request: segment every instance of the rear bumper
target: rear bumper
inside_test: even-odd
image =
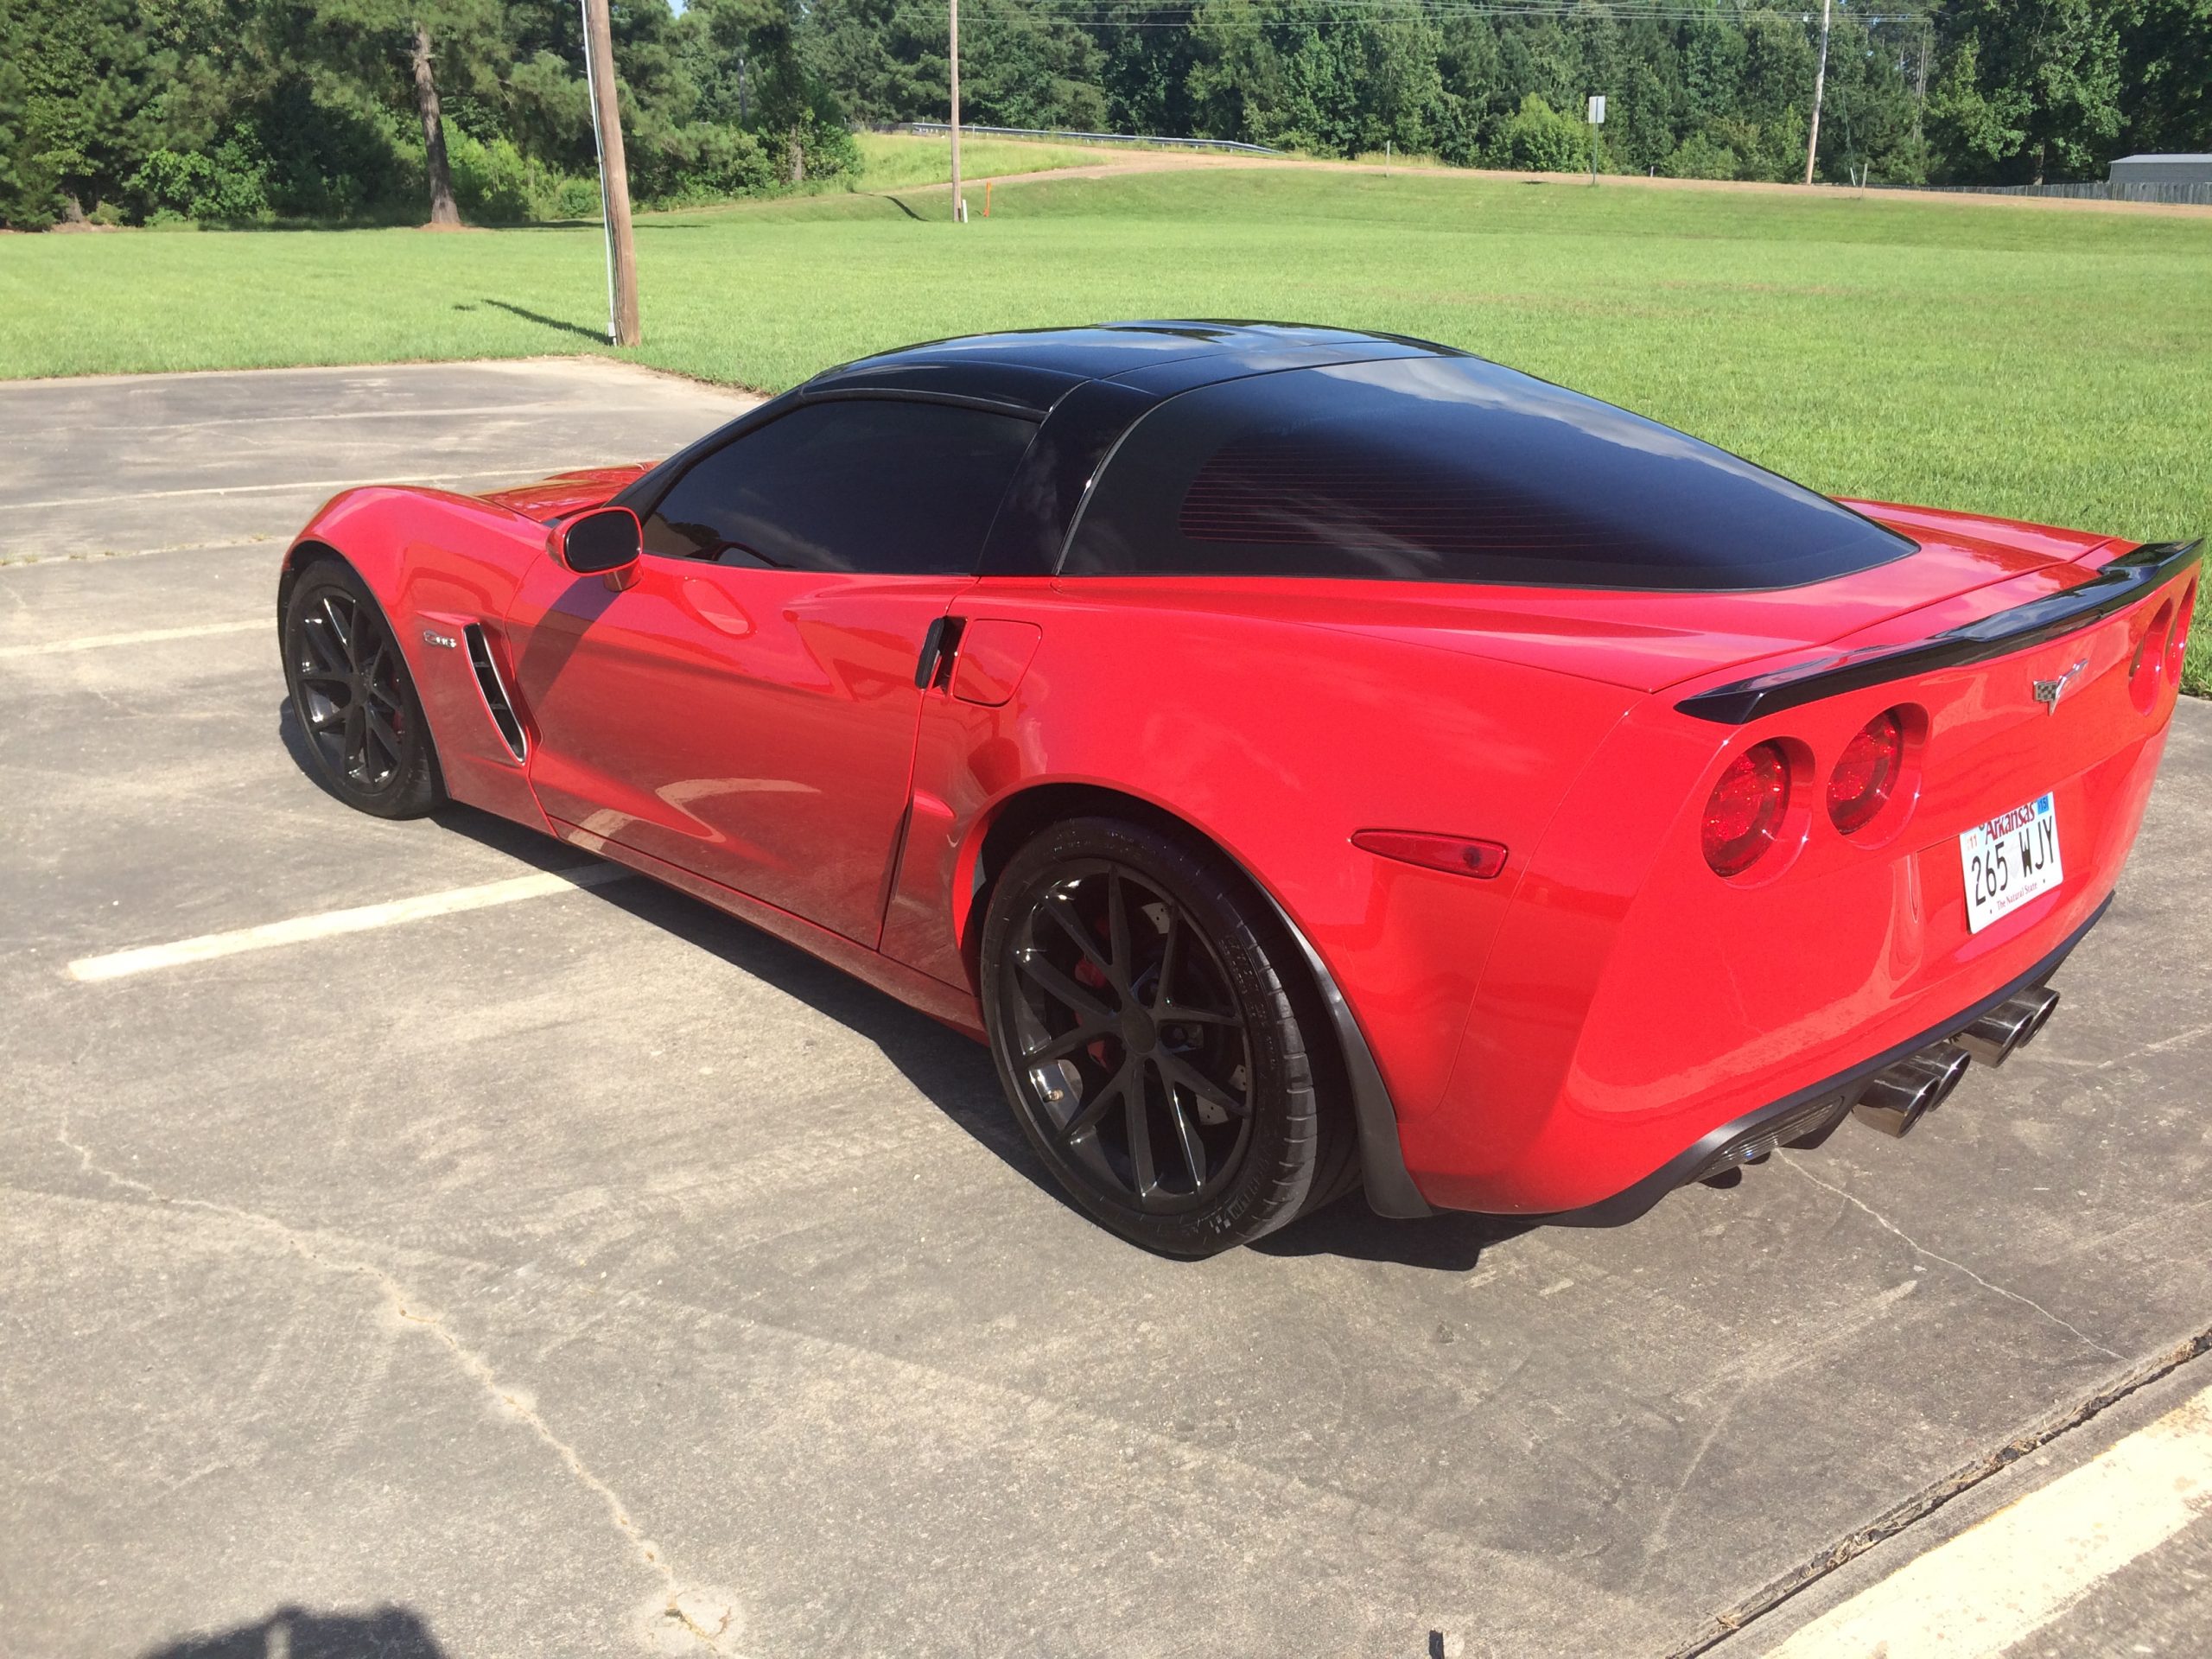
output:
[[[1714,1128],[1641,1180],[1605,1199],[1573,1210],[1516,1219],[1552,1225],[1600,1227],[1623,1224],[1640,1217],[1671,1192],[1732,1166],[1730,1154],[1748,1144],[1778,1136],[1783,1144],[1824,1135],[1847,1116],[1876,1074],[1937,1041],[1955,1036],[1978,1018],[2024,991],[2045,982],[2110,907],[2110,895],[2056,947],[2017,979],[1915,1036],[1828,1077]]]

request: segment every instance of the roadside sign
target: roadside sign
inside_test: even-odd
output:
[[[1605,95],[1592,95],[1588,98],[1587,122],[1592,125],[1603,125],[1605,120],[1606,99]]]

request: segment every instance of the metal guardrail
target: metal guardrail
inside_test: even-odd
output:
[[[1270,147],[1240,142],[1186,137],[1086,132],[1066,130],[1039,130],[980,125],[963,122],[962,132],[992,137],[1056,140],[1103,144],[1126,144],[1227,151],[1272,156],[1284,153]],[[874,130],[930,136],[950,133],[950,123],[915,122],[874,126]]]

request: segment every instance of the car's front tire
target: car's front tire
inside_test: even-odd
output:
[[[993,887],[981,946],[982,1001],[996,1067],[1025,1136],[1082,1209],[1127,1239],[1167,1255],[1200,1257],[1259,1238],[1346,1189],[1355,1176],[1352,1127],[1341,1104],[1316,1088],[1319,1016],[1290,942],[1244,880],[1217,854],[1146,825],[1110,818],[1080,818],[1047,828],[1012,857]]]
[[[442,803],[444,795],[429,734],[404,657],[383,610],[359,576],[344,563],[327,557],[306,567],[294,581],[284,607],[281,634],[287,685],[314,772],[334,795],[361,811],[389,818],[419,817]]]

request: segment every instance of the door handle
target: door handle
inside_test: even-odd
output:
[[[924,691],[949,679],[950,664],[957,652],[965,619],[943,614],[931,621],[925,636],[915,672],[915,686]]]

